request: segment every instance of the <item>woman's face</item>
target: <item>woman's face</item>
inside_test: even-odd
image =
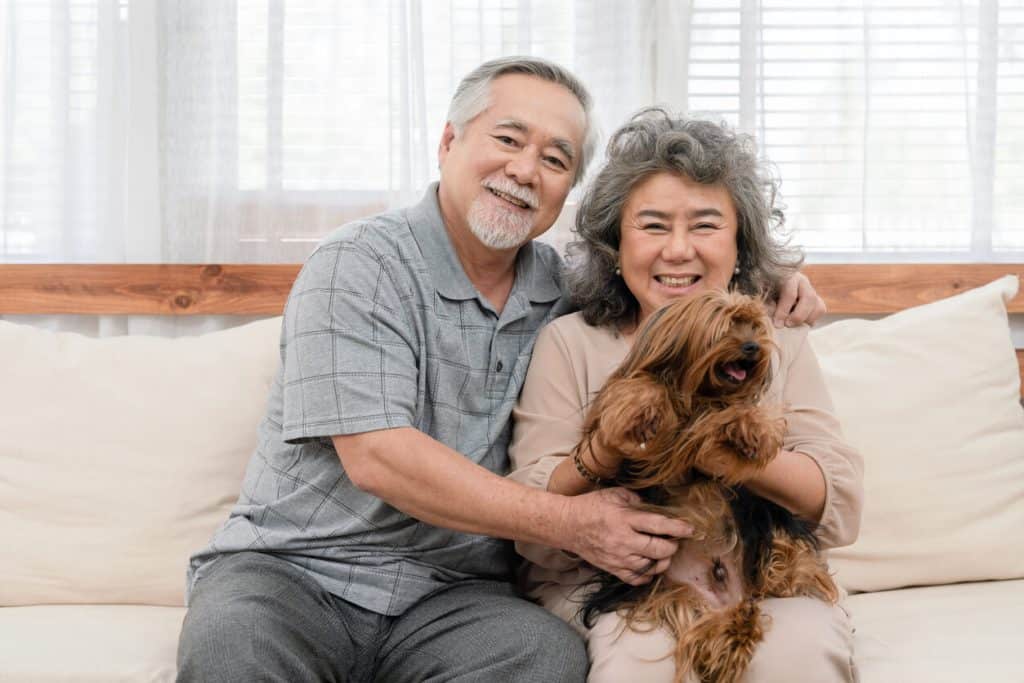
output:
[[[650,314],[673,299],[701,291],[727,288],[737,262],[737,214],[731,197],[725,186],[700,184],[686,177],[667,172],[660,172],[645,179],[632,190],[623,208],[620,229],[620,265],[622,278],[640,305],[640,323]]]

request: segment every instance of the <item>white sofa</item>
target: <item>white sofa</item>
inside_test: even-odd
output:
[[[204,544],[235,500],[278,358],[279,318],[197,337],[176,339],[125,337],[94,340],[0,321],[0,353],[9,360],[0,370],[0,656],[0,681],[16,683],[71,681],[173,681],[177,639],[183,616],[184,572],[189,553]],[[1019,402],[1019,376],[1003,302],[1017,292],[1016,278],[1006,278],[982,289],[875,321],[842,321],[811,333],[847,436],[865,453],[867,493],[861,537],[855,546],[832,552],[831,565],[851,595],[847,601],[856,629],[856,658],[863,683],[1024,682],[1024,444],[1024,412]]]

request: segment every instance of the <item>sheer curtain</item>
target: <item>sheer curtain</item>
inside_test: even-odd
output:
[[[555,59],[573,70],[593,89],[602,128],[611,130],[640,106],[657,103],[721,118],[753,134],[780,172],[794,241],[808,248],[811,260],[1021,259],[1024,242],[1024,0],[849,0],[829,3],[816,0],[217,0],[12,0],[0,4],[0,262],[298,262],[335,224],[415,200],[436,175],[436,148],[449,98],[459,78],[486,58],[528,53]],[[87,325],[101,334],[134,331],[186,332],[223,325],[219,320],[135,321],[104,319]],[[560,246],[569,236],[573,201],[547,238]]]

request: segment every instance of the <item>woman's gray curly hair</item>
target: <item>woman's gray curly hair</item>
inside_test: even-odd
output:
[[[615,270],[618,265],[622,210],[633,188],[653,174],[667,172],[681,175],[703,184],[720,184],[726,188],[735,204],[738,221],[737,244],[740,273],[734,276],[731,287],[749,295],[774,294],[780,283],[799,268],[803,261],[802,251],[789,247],[779,232],[784,223],[784,212],[776,203],[778,183],[767,164],[759,160],[752,137],[734,132],[723,124],[671,115],[667,110],[655,107],[642,110],[613,134],[608,144],[606,162],[589,186],[580,203],[575,220],[577,239],[569,245],[569,265],[565,276],[570,297],[590,325],[622,325],[634,322],[640,305]]]

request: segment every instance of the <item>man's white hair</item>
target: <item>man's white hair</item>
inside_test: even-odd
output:
[[[593,118],[591,97],[582,82],[566,69],[553,62],[538,57],[515,56],[502,58],[486,62],[472,71],[459,83],[449,107],[447,119],[459,135],[467,124],[487,108],[490,98],[491,83],[500,76],[511,74],[522,74],[534,76],[563,86],[571,92],[580,103],[585,115],[585,128],[582,148],[579,152],[579,161],[573,181],[574,186],[582,180],[587,165],[592,158],[596,148],[599,132]]]

